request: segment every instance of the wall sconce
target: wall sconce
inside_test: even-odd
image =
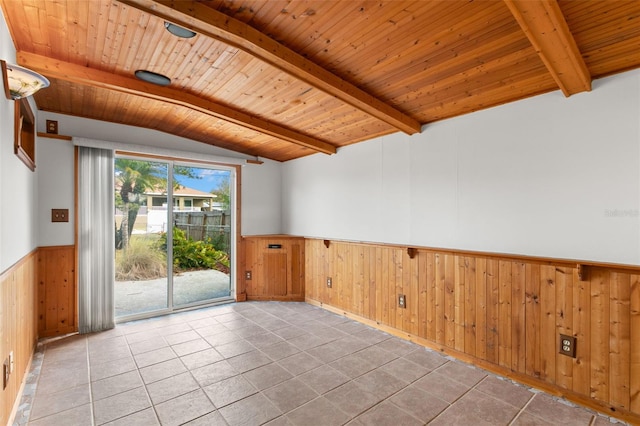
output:
[[[50,83],[47,78],[29,69],[15,65],[6,63],[4,60],[0,60],[0,65],[2,72],[2,78],[5,92],[7,99],[16,100],[27,97],[32,95],[40,89],[48,87]]]

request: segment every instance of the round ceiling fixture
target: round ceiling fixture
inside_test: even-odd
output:
[[[162,86],[167,86],[171,84],[171,79],[161,74],[145,70],[135,70],[135,76],[139,79],[146,82]]]
[[[167,30],[172,34],[178,37],[183,38],[190,38],[195,37],[196,33],[192,31],[174,24],[165,21],[164,25]]]

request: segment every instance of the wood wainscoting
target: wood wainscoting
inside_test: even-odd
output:
[[[245,289],[248,300],[270,300],[293,301],[305,301],[304,276],[305,255],[304,257],[305,238],[273,235],[266,236],[253,236],[243,237],[244,259],[244,268],[240,275],[241,286]]]
[[[75,246],[54,246],[50,247],[40,247],[38,251],[38,333],[40,337],[48,337],[64,335],[78,331],[77,318],[77,295],[75,265]]]
[[[6,388],[0,392],[2,396],[0,407],[0,424],[7,424],[10,418],[32,357],[37,340],[37,314],[36,306],[37,290],[36,286],[37,264],[37,252],[33,251],[0,275],[0,367],[13,353],[14,366]],[[0,390],[2,385],[2,381],[0,376]]]
[[[346,242],[306,239],[306,297],[308,301],[449,354],[529,385],[540,388],[632,423],[640,423],[640,267],[595,264],[581,265],[568,261]],[[576,358],[559,354],[560,334],[576,336]],[[398,298],[401,294],[406,296],[406,308],[399,307]],[[332,278],[332,288],[327,287],[327,277]]]

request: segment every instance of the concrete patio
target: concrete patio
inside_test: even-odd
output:
[[[137,281],[116,281],[115,288],[116,317],[121,317],[146,312],[167,308],[167,278],[160,278],[151,280]],[[184,306],[195,302],[231,296],[230,276],[216,270],[185,271],[174,276],[174,306]]]

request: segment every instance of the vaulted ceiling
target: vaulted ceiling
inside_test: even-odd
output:
[[[35,94],[37,109],[154,129],[255,156],[285,161],[318,152],[332,154],[340,147],[398,131],[410,134],[430,131],[424,124],[559,89],[567,96],[589,90],[593,79],[640,67],[640,0],[505,0],[495,1],[429,0],[411,1],[389,0],[210,0],[201,2],[157,0],[0,0],[17,52],[17,62],[48,77],[52,86]],[[135,70],[148,70],[171,78],[167,87],[136,80]],[[166,30],[165,21],[196,32],[193,38],[178,38]]]

